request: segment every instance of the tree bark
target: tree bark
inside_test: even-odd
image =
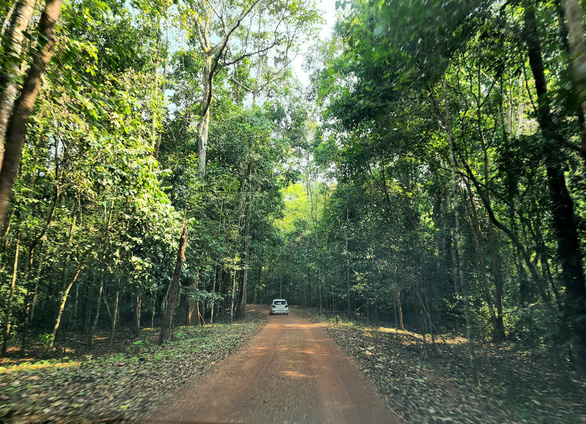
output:
[[[14,13],[6,37],[5,49],[4,54],[7,55],[7,63],[5,65],[6,73],[4,76],[4,85],[2,94],[0,98],[0,168],[1,168],[4,155],[4,141],[6,134],[7,124],[11,114],[18,88],[15,80],[21,73],[20,65],[22,61],[21,55],[25,38],[25,34],[34,10],[35,0],[21,0],[16,2]]]
[[[451,171],[451,189],[452,205],[455,223],[454,238],[456,246],[456,252],[458,263],[458,275],[460,285],[464,299],[465,307],[466,333],[468,344],[468,352],[471,374],[473,382],[476,386],[479,384],[478,370],[473,338],[470,303],[467,286],[464,276],[464,265],[463,250],[461,244],[461,229],[457,188],[455,153],[454,142],[449,114],[445,120],[446,129],[448,133],[449,155],[449,159]],[[448,112],[450,107],[447,107]]]
[[[579,104],[582,120],[586,114],[586,44],[584,40],[584,30],[583,19],[580,6],[577,0],[563,0],[564,13],[567,23],[567,30],[569,42],[569,48],[571,57],[570,63],[573,79],[573,85],[574,93]],[[581,129],[581,142],[580,151],[582,156],[586,161],[586,127],[582,122]]]
[[[209,134],[210,114],[210,109],[213,93],[212,56],[206,54],[204,58],[203,77],[203,91],[202,114],[199,125],[198,132],[198,171],[199,177],[203,179],[205,176],[207,146]]]
[[[248,192],[246,198],[245,221],[244,247],[243,270],[243,275],[241,295],[241,302],[239,308],[239,318],[245,318],[246,314],[247,295],[248,275],[248,270],[250,259],[249,257],[250,253],[250,235],[251,213],[251,208],[252,198],[251,194],[252,186],[252,165],[249,161],[247,173],[248,181]]]
[[[85,261],[89,253],[89,251],[80,262],[74,276],[70,282],[62,293],[61,297],[61,301],[58,313],[54,327],[52,333],[51,339],[47,351],[51,351],[54,345],[55,340],[58,329],[59,329],[63,313],[65,308],[69,293],[74,284],[77,280],[85,264]]]
[[[12,310],[13,300],[15,290],[16,286],[16,282],[18,270],[19,257],[20,243],[20,234],[17,238],[13,266],[13,271],[11,280],[11,284],[6,304],[6,308],[4,328],[3,341],[1,353],[2,356],[6,356],[8,343],[10,332],[11,327],[10,323]]]
[[[115,300],[114,309],[113,313],[111,330],[110,335],[110,342],[113,342],[115,338],[117,322],[119,309],[119,290],[117,290],[115,294]]]
[[[565,314],[572,331],[571,337],[573,356],[578,366],[586,370],[586,289],[578,231],[578,227],[574,210],[574,204],[566,185],[564,171],[562,166],[563,160],[560,149],[564,142],[563,136],[558,132],[552,115],[547,86],[542,56],[541,45],[535,14],[535,5],[531,0],[526,0],[524,17],[529,60],[535,84],[538,100],[538,120],[544,140],[543,151],[543,157],[546,169],[548,189],[551,201],[551,207],[557,244],[557,251],[562,267],[561,278],[566,289],[566,305]]]
[[[16,102],[7,126],[6,135],[5,149],[0,176],[0,222],[3,222],[10,199],[13,185],[19,168],[22,151],[26,136],[26,126],[39,93],[42,76],[53,55],[55,43],[54,26],[60,15],[62,0],[48,0],[40,19],[39,26],[39,46],[27,75],[20,95]]]
[[[401,290],[397,288],[396,296],[399,315],[399,319],[400,329],[404,331],[405,329],[404,324],[403,311],[401,299]]]
[[[136,336],[138,336],[140,332],[141,328],[141,324],[142,302],[142,291],[141,287],[137,285],[135,289],[135,300],[134,323],[134,331]]]
[[[178,299],[180,278],[185,255],[187,236],[187,216],[185,216],[183,222],[183,227],[179,242],[178,252],[176,264],[169,292],[168,299],[158,343],[160,345],[164,342],[170,339],[173,323],[174,314]]]
[[[503,323],[502,315],[498,316],[495,307],[491,292],[490,290],[484,257],[485,253],[482,244],[482,234],[472,191],[468,182],[466,180],[465,184],[469,195],[473,218],[472,224],[473,228],[474,240],[477,252],[479,269],[481,278],[482,286],[491,317],[493,328],[493,338],[497,341],[505,340],[505,331]]]
[[[96,304],[96,308],[94,318],[89,331],[87,345],[87,351],[91,351],[92,348],[93,336],[97,328],[99,317],[101,304],[101,300],[103,293],[104,283],[104,279],[103,270],[102,268],[100,278],[100,284],[98,292],[98,298]]]

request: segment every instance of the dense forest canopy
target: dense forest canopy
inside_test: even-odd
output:
[[[113,340],[119,326],[160,327],[160,343],[170,339],[173,325],[205,325],[224,315],[232,320],[245,316],[247,303],[268,303],[275,297],[330,313],[387,322],[428,335],[431,353],[436,335],[450,330],[468,337],[471,375],[475,376],[474,350],[476,341],[511,339],[581,368],[586,368],[586,288],[583,268],[586,209],[586,50],[583,25],[585,4],[576,0],[445,1],[433,0],[337,1],[338,18],[333,35],[325,41],[315,38],[323,19],[313,0],[205,0],[181,1],[15,0],[0,3],[3,24],[0,57],[0,165],[0,302],[3,356],[15,345],[22,352],[40,341],[49,352],[70,332],[84,333],[89,351],[97,329],[108,329]],[[303,49],[311,84],[305,88],[295,77],[291,65]]]

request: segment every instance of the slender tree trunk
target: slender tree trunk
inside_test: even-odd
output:
[[[193,325],[193,317],[196,312],[196,301],[191,298],[188,297],[188,299],[187,304],[188,302],[186,325],[190,326]],[[195,290],[198,286],[197,281],[197,279],[192,278],[190,282],[190,287]]]
[[[142,289],[138,284],[135,290],[135,299],[134,328],[135,334],[137,337],[140,333],[141,327],[142,305]]]
[[[212,294],[216,294],[216,286],[218,278],[218,264],[217,260],[216,260],[214,268],[214,276],[212,288]],[[215,306],[216,306],[214,301],[212,301],[210,307],[210,314],[211,312],[210,320],[210,324],[213,324],[215,312]]]
[[[7,124],[10,117],[18,89],[15,79],[21,74],[20,66],[22,59],[21,55],[25,38],[25,34],[34,10],[35,0],[20,0],[15,3],[15,8],[11,23],[5,38],[4,49],[4,53],[8,59],[5,65],[7,72],[3,77],[5,79],[2,93],[0,97],[0,168],[2,163],[4,155],[4,141],[6,134]]]
[[[404,331],[405,329],[404,324],[404,320],[402,304],[401,299],[401,290],[399,289],[398,288],[396,294],[399,317],[400,329]]]
[[[95,313],[93,321],[89,331],[87,345],[88,352],[92,349],[93,336],[97,328],[98,323],[103,292],[104,284],[104,275],[103,264],[102,269],[100,275],[100,283],[98,291],[98,296],[96,304]]]
[[[46,4],[39,23],[39,36],[45,41],[40,43],[29,70],[20,95],[15,104],[7,126],[5,141],[5,149],[0,176],[0,222],[4,221],[11,195],[12,188],[19,168],[22,150],[26,135],[26,126],[39,93],[42,76],[52,57],[55,43],[54,26],[61,13],[62,0],[47,0]]]
[[[244,253],[243,268],[243,275],[241,295],[241,303],[239,307],[239,317],[243,319],[246,315],[247,292],[248,278],[248,270],[250,259],[250,234],[251,212],[251,208],[252,198],[251,194],[252,186],[252,165],[249,161],[247,175],[248,173],[248,192],[246,198],[245,223]],[[252,146],[248,147],[252,149]]]
[[[485,262],[484,259],[485,253],[482,244],[482,234],[472,191],[468,182],[465,182],[469,196],[473,219],[472,223],[474,238],[478,259],[478,266],[480,273],[482,286],[490,314],[493,327],[493,336],[495,340],[500,341],[505,340],[505,332],[503,324],[502,315],[499,317],[496,312],[489,285]]]
[[[110,342],[113,342],[115,339],[116,329],[118,316],[119,308],[119,290],[116,290],[115,297],[115,301],[113,313],[111,330],[110,335]]]
[[[557,129],[553,120],[547,87],[541,49],[541,44],[535,14],[535,4],[529,0],[525,0],[525,25],[529,59],[538,98],[538,119],[544,140],[543,152],[554,225],[554,231],[557,241],[557,251],[562,267],[561,278],[566,289],[566,318],[573,332],[571,337],[573,354],[575,361],[580,368],[586,369],[586,289],[578,231],[578,226],[574,210],[574,204],[566,185],[560,150],[564,141]]]
[[[54,327],[52,333],[50,343],[48,347],[47,351],[51,351],[53,348],[58,329],[59,329],[63,313],[65,308],[69,293],[74,284],[77,280],[85,264],[86,259],[88,254],[87,253],[80,262],[76,271],[72,279],[63,292],[62,292],[60,305],[58,313]]]
[[[4,35],[6,32],[12,19],[17,3],[13,1],[5,17],[4,21],[0,30],[0,37],[4,37]]]
[[[564,15],[567,22],[567,32],[569,43],[569,48],[571,56],[570,65],[572,73],[574,93],[579,104],[581,113],[582,120],[586,114],[586,44],[584,40],[584,28],[583,19],[580,6],[578,0],[563,0]],[[586,161],[586,127],[582,121],[581,128],[581,142],[580,151],[582,156]]]
[[[17,238],[13,266],[13,271],[12,275],[10,288],[8,297],[6,303],[6,308],[4,328],[3,341],[2,348],[1,352],[2,356],[6,356],[11,327],[11,324],[13,299],[16,286],[16,282],[18,271],[19,256],[20,246],[20,233]]]
[[[456,247],[456,253],[458,261],[458,273],[459,281],[464,299],[465,307],[466,333],[468,344],[468,350],[470,367],[473,383],[478,386],[479,380],[476,355],[474,346],[470,302],[467,286],[464,276],[464,263],[463,252],[461,244],[461,229],[457,188],[458,184],[456,177],[455,149],[449,114],[445,120],[446,128],[448,133],[449,157],[451,172],[451,183],[452,205],[455,223],[454,236]],[[449,110],[449,105],[445,110]]]
[[[210,109],[213,93],[212,56],[206,53],[204,57],[203,78],[203,90],[202,115],[200,119],[198,131],[198,156],[199,160],[198,165],[198,171],[199,177],[203,179],[205,175],[206,160],[207,146],[209,134],[210,116]]]
[[[230,319],[231,323],[233,323],[234,317],[235,299],[236,291],[236,279],[237,274],[235,266],[233,272],[232,291],[231,302],[230,315]],[[236,259],[235,257],[234,262],[236,265]]]
[[[27,341],[28,332],[30,327],[33,323],[37,300],[38,296],[38,292],[41,272],[42,271],[43,259],[42,254],[38,260],[38,264],[36,274],[33,280],[34,282],[33,292],[29,295],[27,303],[27,309],[25,315],[25,323],[22,334],[21,347],[21,355],[25,356],[24,355],[26,351]]]
[[[167,304],[161,329],[159,340],[159,345],[170,338],[173,324],[173,319],[178,298],[179,290],[179,286],[183,262],[184,262],[187,237],[187,217],[185,213],[182,231],[179,244],[177,259],[172,281],[170,287]]]

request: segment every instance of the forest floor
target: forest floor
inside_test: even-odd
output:
[[[485,343],[476,345],[481,383],[479,388],[472,386],[468,374],[468,353],[466,340],[460,337],[444,335],[435,344],[436,353],[430,357],[424,352],[421,335],[411,332],[317,316],[314,310],[298,308],[296,314],[313,318],[352,358],[355,363],[369,378],[392,410],[406,423],[586,423],[586,378],[577,375],[567,367],[555,365],[544,358],[532,361],[528,352],[520,347],[510,343]]]
[[[184,384],[198,379],[217,363],[242,347],[263,328],[267,320],[266,313],[250,312],[245,320],[230,324],[217,324],[200,327],[179,327],[174,330],[174,340],[162,346],[157,345],[159,330],[143,329],[138,338],[130,338],[123,343],[115,344],[116,353],[102,353],[106,347],[99,347],[91,354],[83,354],[71,348],[61,351],[67,356],[44,360],[5,358],[0,363],[0,423],[85,423],[130,422],[145,413],[153,404],[163,402],[180,389]]]

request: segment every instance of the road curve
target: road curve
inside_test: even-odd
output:
[[[147,423],[243,423],[250,424],[279,423],[379,423],[395,424],[399,422],[391,413],[377,394],[374,387],[354,365],[347,356],[326,334],[319,326],[291,313],[287,316],[270,316],[265,328],[251,340],[247,348],[231,357],[200,380],[181,389],[173,402],[157,412]]]

